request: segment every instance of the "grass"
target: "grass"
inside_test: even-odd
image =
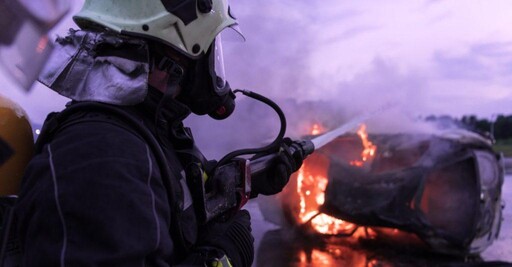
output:
[[[496,144],[494,146],[493,144],[493,149],[498,152],[502,152],[506,157],[512,157],[512,139],[506,139],[504,140],[497,140]]]

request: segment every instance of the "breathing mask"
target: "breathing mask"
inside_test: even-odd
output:
[[[199,115],[208,114],[216,119],[223,119],[229,116],[234,110],[234,97],[229,85],[224,78],[221,39],[219,34],[226,29],[232,29],[242,37],[237,27],[238,23],[227,0],[207,0],[203,1],[189,0],[177,1],[163,0],[130,1],[108,0],[85,0],[83,7],[78,14],[73,17],[78,26],[83,29],[105,29],[125,35],[135,36],[154,41],[172,48],[188,58],[194,60],[193,64],[187,67],[184,78],[179,77],[182,90],[177,99],[188,106],[195,113]],[[176,86],[172,84],[168,87]]]
[[[214,119],[221,120],[226,118],[234,112],[235,104],[235,96],[225,78],[225,72],[223,58],[221,35],[218,35],[204,56],[194,62],[193,66],[190,67],[190,71],[186,74],[182,83],[182,91],[177,99],[188,106],[192,112],[198,115],[203,115],[207,114]]]

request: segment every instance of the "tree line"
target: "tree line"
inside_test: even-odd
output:
[[[435,122],[438,126],[443,128],[456,126],[457,127],[463,128],[480,133],[484,135],[492,136],[495,140],[499,140],[512,139],[512,115],[501,115],[493,116],[493,119],[479,118],[474,115],[463,115],[460,119],[445,115],[437,116],[431,115],[425,118],[428,121]]]

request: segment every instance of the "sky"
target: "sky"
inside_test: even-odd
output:
[[[512,114],[512,8],[512,0],[387,0],[379,1],[367,0],[350,1],[328,0],[320,1],[292,0],[269,1],[231,0],[230,3],[246,39],[243,43],[226,43],[224,48],[226,72],[232,87],[252,90],[266,95],[278,101],[293,99],[298,102],[317,101],[337,107],[348,116],[363,113],[390,103],[398,103],[402,112],[412,116],[424,116],[432,114],[445,114],[457,117],[467,114],[490,118],[498,114]],[[25,108],[33,122],[41,123],[48,112],[62,109],[67,100],[37,83],[29,94],[20,91],[4,77],[0,77],[0,81],[6,86],[0,92],[14,100]],[[69,15],[52,33],[52,37],[65,34],[68,28],[76,28]],[[75,0],[72,14],[80,7],[82,0]]]

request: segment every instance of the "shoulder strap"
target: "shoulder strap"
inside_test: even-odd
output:
[[[13,208],[17,198],[16,196],[0,196],[0,220],[1,224],[0,231],[0,267],[15,267],[20,266],[21,258],[21,249],[19,245],[19,241],[17,233],[14,227],[16,218],[15,217]]]
[[[153,134],[146,128],[138,118],[123,109],[111,105],[94,102],[82,102],[73,104],[66,109],[59,113],[53,113],[49,115],[46,122],[36,143],[36,153],[42,151],[43,146],[51,141],[56,133],[65,126],[83,121],[80,117],[73,119],[72,117],[80,112],[97,112],[118,118],[144,140],[147,144],[155,157],[162,176],[162,181],[165,187],[167,194],[170,208],[172,213],[171,218],[171,226],[169,230],[172,236],[174,241],[178,243],[176,247],[186,251],[186,248],[180,221],[183,208],[183,191],[177,179],[173,179],[173,176],[177,178],[181,177],[181,173],[167,164],[167,159],[160,145]]]

